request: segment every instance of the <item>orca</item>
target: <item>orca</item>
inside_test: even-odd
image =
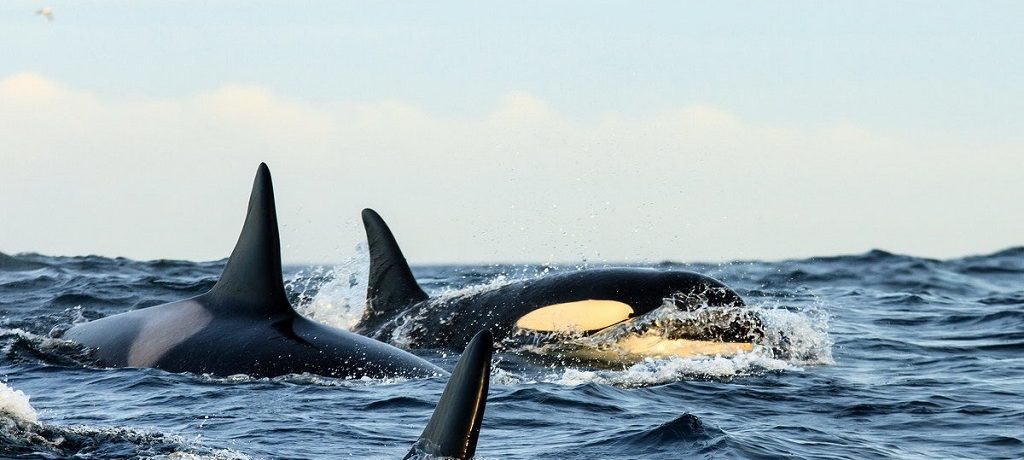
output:
[[[489,330],[482,330],[475,335],[466,347],[453,371],[430,420],[419,438],[403,460],[422,457],[471,459],[474,455],[485,409],[493,350],[493,337]]]
[[[404,458],[444,458],[469,459],[474,456],[486,405],[493,350],[491,334],[485,330],[478,333],[463,352],[456,365],[425,429]],[[47,426],[37,422],[34,411],[29,407],[30,414],[16,412],[6,413],[0,407],[0,454],[37,454],[41,441],[45,441],[44,446],[54,449],[54,453],[69,457],[74,455],[84,448],[95,444],[96,440],[89,438],[89,433],[78,433],[70,437],[60,426]],[[0,392],[6,388],[0,382]]]
[[[632,356],[668,356],[731,355],[752,350],[755,341],[763,337],[763,326],[759,317],[747,308],[739,295],[720,281],[694,272],[643,268],[608,268],[579,270],[515,282],[481,292],[430,298],[417,283],[393,234],[380,215],[371,209],[364,209],[362,216],[369,246],[370,262],[366,308],[354,331],[409,348],[459,348],[466,345],[473,332],[482,328],[491,329],[499,345],[522,343],[535,345],[594,335],[623,326],[641,325],[644,315],[666,308],[692,312],[694,320],[681,326],[672,334],[654,333],[650,327],[642,331],[614,334],[616,352]]]
[[[307,373],[340,378],[420,377],[447,374],[443,370],[408,352],[354,333],[322,325],[301,316],[291,307],[285,292],[281,268],[280,241],[271,174],[265,163],[257,170],[242,231],[220,278],[209,292],[192,298],[115,315],[73,326],[62,337],[91,349],[100,366],[157,368],[172,372],[185,372],[223,376],[245,374],[255,377],[272,377],[288,374]]]

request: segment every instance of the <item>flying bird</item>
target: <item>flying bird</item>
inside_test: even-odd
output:
[[[36,11],[36,14],[40,15],[46,18],[47,20],[52,22],[54,19],[54,15],[51,7],[45,7]]]

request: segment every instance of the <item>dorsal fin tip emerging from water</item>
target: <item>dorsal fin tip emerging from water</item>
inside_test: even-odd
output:
[[[469,459],[474,456],[486,404],[493,349],[493,337],[489,330],[481,330],[471,341],[464,351],[451,375],[431,418],[417,442],[405,458],[408,459],[418,455],[426,454],[435,457]]]
[[[370,270],[367,293],[367,307],[363,319],[369,319],[381,313],[427,299],[428,297],[416,281],[407,262],[390,229],[381,217],[374,210],[367,208],[362,211],[362,218],[367,238],[370,256]]]
[[[269,167],[264,163],[260,163],[253,184],[246,217],[239,237],[220,279],[210,291],[210,295],[229,301],[234,306],[240,302],[247,309],[260,313],[293,312],[287,300],[283,284],[280,243],[273,186]]]

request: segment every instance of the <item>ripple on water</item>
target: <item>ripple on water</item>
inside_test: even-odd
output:
[[[752,352],[730,357],[650,359],[614,368],[555,365],[507,350],[497,356],[478,454],[484,458],[517,459],[548,458],[1024,458],[1020,393],[1024,315],[1024,247],[995,254],[943,261],[876,251],[858,255],[784,261],[686,265],[735,286],[767,322],[766,341]],[[96,257],[67,258],[19,254],[41,268],[0,272],[0,377],[7,380],[0,397],[0,457],[65,458],[304,458],[400,458],[424,428],[446,379],[342,380],[303,374],[267,379],[174,374],[148,369],[98,369],[79,359],[79,350],[49,334],[75,322],[178,299],[208,289],[225,262],[137,261]],[[365,248],[348,263],[320,269],[288,269],[289,296],[304,313],[320,321],[344,327],[360,314],[365,298]],[[456,296],[549,271],[549,266],[438,267],[415,269],[430,292]],[[448,350],[415,350],[429,360],[449,369],[458,355]]]

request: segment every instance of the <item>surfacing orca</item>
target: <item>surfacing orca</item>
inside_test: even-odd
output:
[[[487,396],[493,348],[493,337],[489,331],[484,330],[477,333],[467,346],[453,371],[431,418],[420,437],[404,459],[408,459],[426,456],[447,458],[470,459],[474,455],[484,413]]]
[[[650,328],[611,335],[616,353],[640,356],[728,355],[752,350],[754,341],[764,335],[759,316],[744,307],[742,298],[721,282],[700,274],[678,270],[667,271],[638,268],[612,268],[581,270],[515,282],[486,291],[431,299],[417,283],[391,231],[381,217],[371,209],[364,209],[362,216],[369,246],[370,262],[366,309],[355,331],[386,341],[399,342],[411,348],[463,347],[476,329],[490,328],[499,344],[517,340],[538,344],[562,341],[570,337],[585,337],[612,330],[628,330],[628,326],[642,324],[638,319],[654,311],[677,310],[694,313],[670,334],[652,333]],[[582,353],[578,356],[601,357],[590,353]]]
[[[317,323],[299,315],[287,300],[281,270],[280,243],[272,181],[268,166],[260,164],[255,178],[244,225],[235,247],[219,280],[209,292],[193,298],[119,314],[74,326],[63,337],[92,348],[100,365],[114,367],[152,367],[174,372],[208,373],[221,376],[244,374],[256,377],[269,377],[297,373],[307,373],[345,378],[444,375],[444,371],[419,357],[372,339]]]
[[[404,459],[441,458],[470,459],[474,455],[481,428],[487,397],[493,349],[491,334],[485,330],[478,333],[466,348],[455,367],[427,425]],[[0,407],[0,454],[39,454],[40,445],[49,453],[58,454],[61,458],[75,456],[85,447],[94,446],[98,441],[89,437],[90,433],[77,433],[68,440],[68,433],[58,426],[48,426],[37,422],[34,418],[14,413],[6,414]]]

